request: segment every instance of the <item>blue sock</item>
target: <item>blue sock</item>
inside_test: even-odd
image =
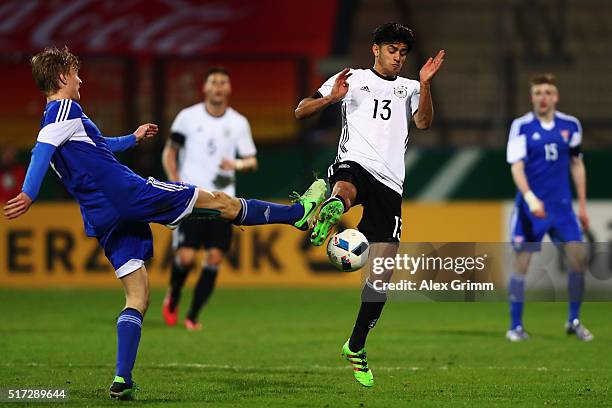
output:
[[[233,224],[239,225],[248,225],[277,224],[292,224],[301,219],[304,214],[304,207],[298,203],[291,205],[283,205],[252,199],[248,200],[240,198],[242,208]]]
[[[522,319],[524,300],[524,296],[525,276],[513,274],[510,279],[509,286],[510,318],[511,316],[511,330],[519,326],[523,326]]]
[[[570,323],[575,319],[579,319],[579,314],[583,296],[585,283],[584,277],[584,273],[570,271],[568,275],[569,308],[568,319]]]
[[[140,312],[132,308],[127,308],[121,312],[117,321],[117,332],[118,342],[117,355],[116,376],[122,377],[128,385],[132,384],[131,374],[136,358],[139,343],[141,335],[142,315]]]

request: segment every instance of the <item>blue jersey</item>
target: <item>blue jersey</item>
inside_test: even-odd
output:
[[[194,188],[186,185],[163,183],[153,179],[145,180],[127,167],[118,162],[109,145],[113,138],[106,139],[97,127],[83,112],[80,105],[75,101],[67,99],[50,101],[45,109],[37,142],[50,144],[56,147],[51,160],[51,165],[67,189],[79,202],[87,235],[101,237],[120,222],[155,222],[171,224],[190,212],[194,202]]]
[[[553,122],[549,124],[541,122],[534,113],[529,113],[514,120],[511,126],[507,148],[507,163],[513,163],[523,159],[525,167],[525,172],[530,188],[537,197],[543,201],[546,209],[571,208],[572,195],[570,181],[570,159],[573,154],[579,154],[579,148],[582,138],[582,131],[580,123],[577,118],[555,111]],[[517,204],[522,204],[523,196],[519,193],[517,197]]]

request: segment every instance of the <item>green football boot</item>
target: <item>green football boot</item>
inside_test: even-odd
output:
[[[300,196],[298,193],[293,193],[294,201],[300,204],[304,207],[304,214],[302,218],[294,223],[294,226],[300,230],[305,231],[311,228],[317,209],[324,199],[327,191],[327,183],[322,179],[316,179],[310,186],[305,193]]]
[[[354,376],[357,382],[366,387],[372,387],[374,383],[373,373],[368,366],[366,353],[364,348],[357,352],[352,352],[349,348],[349,340],[342,346],[342,356],[352,365]]]
[[[344,205],[341,200],[335,197],[331,197],[327,201],[323,203],[316,218],[310,240],[313,245],[318,246],[322,245],[325,241],[329,234],[339,221],[344,212]]]
[[[116,375],[109,390],[110,397],[122,400],[131,400],[135,398],[135,394],[137,389],[136,383],[132,382],[131,385],[126,384],[124,378]]]

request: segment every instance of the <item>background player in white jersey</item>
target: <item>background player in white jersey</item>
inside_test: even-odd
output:
[[[569,309],[566,332],[577,336],[580,340],[589,341],[593,339],[592,334],[580,323],[579,315],[584,289],[584,274],[586,266],[586,254],[579,225],[573,210],[570,175],[573,179],[579,202],[578,218],[584,229],[588,229],[589,221],[586,209],[586,172],[581,155],[582,128],[577,118],[556,111],[559,95],[554,76],[545,74],[533,78],[531,82],[531,99],[533,111],[514,120],[511,126],[507,148],[507,160],[511,167],[512,176],[518,190],[511,228],[511,239],[516,253],[515,272],[511,277],[509,285],[511,325],[505,336],[511,341],[520,341],[528,339],[522,320],[525,278],[533,252],[539,251],[544,234],[548,234],[554,243],[562,244],[567,257],[569,269],[568,277]]]
[[[357,228],[373,243],[369,257],[395,256],[401,232],[401,209],[403,185],[405,175],[404,156],[408,141],[409,122],[412,118],[419,129],[426,129],[431,125],[433,118],[433,107],[430,89],[430,82],[443,63],[445,52],[440,50],[435,58],[429,58],[419,73],[419,82],[398,76],[415,39],[411,29],[396,23],[388,23],[374,29],[372,51],[374,58],[373,69],[345,69],[325,82],[314,95],[301,101],[295,111],[296,119],[306,118],[335,103],[342,102],[342,130],[336,159],[328,171],[329,182],[332,187],[331,197],[322,205],[316,219],[311,238],[313,245],[321,245],[333,227],[339,222],[341,215],[355,205],[361,204],[364,208],[363,216]],[[364,386],[373,386],[373,375],[367,364],[365,345],[367,334],[379,318],[386,300],[386,294],[377,292],[367,279],[362,292],[362,302],[351,337],[343,346],[342,353],[353,367],[356,380]]]
[[[325,196],[326,188],[324,180],[316,180],[304,195],[293,205],[282,205],[256,200],[237,199],[222,192],[212,192],[184,183],[161,182],[152,178],[144,179],[125,166],[119,163],[113,153],[133,147],[139,139],[157,134],[157,125],[147,124],[139,127],[135,133],[121,137],[105,137],[94,123],[83,111],[79,103],[81,80],[78,74],[79,60],[66,49],[49,48],[32,57],[32,75],[47,101],[36,143],[21,192],[4,206],[4,216],[10,220],[20,217],[26,213],[36,199],[50,164],[66,188],[78,200],[87,236],[96,237],[124,287],[126,302],[117,320],[117,360],[115,377],[110,388],[110,397],[124,399],[132,398],[136,387],[131,377],[140,341],[143,318],[149,306],[149,287],[147,271],[143,263],[153,256],[152,233],[148,223],[158,223],[173,228],[184,219],[191,216],[218,217],[239,225],[255,225],[276,223],[289,224],[303,231],[307,230],[317,208]]]
[[[214,67],[207,70],[202,88],[205,100],[180,111],[171,126],[171,134],[163,153],[162,160],[168,179],[175,182],[180,181],[199,186],[211,191],[220,191],[235,197],[235,172],[253,170],[257,168],[256,150],[247,119],[228,105],[231,92],[230,75],[224,67]],[[198,318],[201,309],[207,302],[214,288],[219,266],[231,244],[232,234],[232,224],[216,219],[187,219],[173,233],[173,247],[177,250],[173,263],[168,294],[164,300],[163,313],[166,324],[176,325],[180,295],[189,272],[194,266],[197,250],[203,246],[207,251],[203,268],[195,288],[191,306],[185,320],[185,327],[190,330],[197,330],[201,328]]]

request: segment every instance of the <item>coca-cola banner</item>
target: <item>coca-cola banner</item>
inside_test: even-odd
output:
[[[67,45],[76,53],[127,53],[173,55],[191,55],[205,53],[295,53],[317,56],[328,53],[338,1],[330,0],[289,1],[267,0],[102,0],[10,0],[0,2],[0,53],[29,53],[51,45],[60,46]]]

